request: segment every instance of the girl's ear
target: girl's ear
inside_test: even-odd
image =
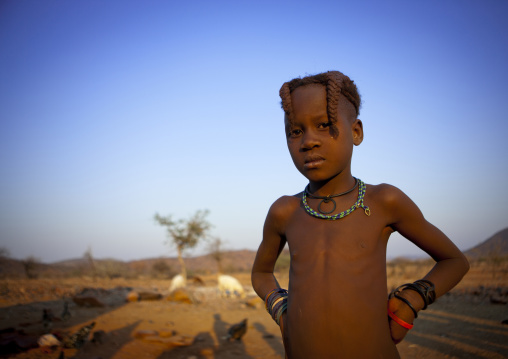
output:
[[[364,133],[363,132],[363,125],[361,120],[360,119],[356,119],[352,125],[352,129],[353,141],[354,145],[358,146],[359,145],[363,142]]]

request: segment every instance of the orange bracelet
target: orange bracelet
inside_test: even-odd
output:
[[[388,308],[388,313],[389,317],[395,321],[397,323],[408,330],[413,328],[414,324],[410,324],[406,322],[398,317],[389,309]]]
[[[268,293],[265,298],[265,307],[269,306],[268,305],[268,299],[271,294],[275,292],[279,289],[281,288],[277,288],[273,290]]]

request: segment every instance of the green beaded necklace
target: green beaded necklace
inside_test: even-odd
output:
[[[346,210],[335,215],[328,215],[319,213],[314,210],[308,205],[307,200],[307,192],[305,189],[302,196],[302,202],[305,210],[308,214],[317,218],[331,220],[335,220],[340,219],[348,215],[358,208],[363,208],[366,215],[370,217],[370,208],[363,203],[366,190],[366,186],[364,182],[359,179],[355,178],[357,180],[359,188],[358,191],[358,197],[356,203],[350,208]]]

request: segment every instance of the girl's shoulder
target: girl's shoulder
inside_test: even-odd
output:
[[[301,200],[303,192],[293,195],[286,195],[279,198],[273,203],[270,209],[269,213],[278,217],[282,217],[280,216],[286,217],[294,212],[298,208],[300,207]]]
[[[408,198],[400,189],[392,185],[384,183],[379,184],[375,185],[368,184],[367,187],[366,193],[370,200],[384,206],[391,207],[396,206]]]

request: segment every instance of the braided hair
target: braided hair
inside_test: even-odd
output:
[[[355,107],[356,116],[358,116],[361,103],[361,99],[356,86],[349,77],[338,71],[330,71],[318,74],[301,78],[296,78],[283,84],[280,90],[279,94],[281,98],[281,106],[285,113],[291,126],[292,124],[292,113],[291,92],[301,86],[312,84],[320,84],[326,87],[327,105],[327,113],[329,120],[332,124],[336,124],[338,107],[342,99],[346,100]]]

